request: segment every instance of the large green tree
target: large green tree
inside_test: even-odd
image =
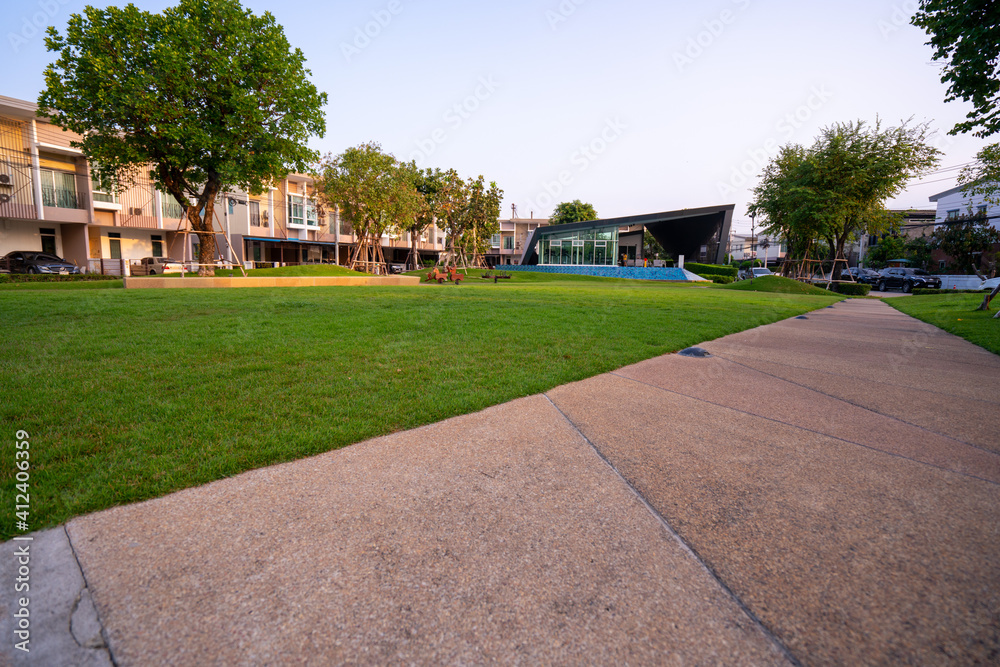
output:
[[[764,214],[764,231],[782,234],[793,249],[802,244],[807,248],[818,240],[825,240],[834,258],[843,257],[846,245],[863,235],[891,231],[898,225],[898,219],[886,211],[885,202],[902,191],[910,180],[934,167],[939,159],[939,151],[926,142],[928,129],[926,124],[883,128],[879,120],[872,124],[857,120],[824,128],[812,147],[785,146],[765,169],[749,209],[752,214]],[[835,264],[834,279],[838,279],[844,264]]]
[[[370,142],[350,148],[338,155],[325,157],[315,175],[317,188],[321,198],[328,206],[336,206],[342,215],[352,225],[356,239],[349,261],[349,269],[380,273],[387,271],[381,251],[381,237],[391,232],[410,229],[421,210],[422,198],[415,186],[411,166],[400,163],[393,155],[383,152],[379,144]]]
[[[911,22],[926,31],[930,37],[928,44],[934,48],[934,60],[944,63],[941,75],[941,81],[949,86],[945,101],[962,100],[972,103],[973,109],[967,115],[967,120],[956,125],[951,134],[971,132],[982,138],[1000,131],[1000,79],[997,74],[1000,63],[1000,5],[994,0],[921,0],[919,7]]]
[[[468,204],[465,215],[466,220],[463,244],[465,248],[471,247],[476,255],[484,255],[488,250],[491,237],[500,231],[499,218],[503,192],[492,180],[487,187],[484,176],[480,175],[474,179],[468,179]]]
[[[454,202],[450,196],[451,188],[455,182],[459,180],[457,173],[453,170],[443,171],[438,168],[419,169],[413,161],[407,165],[413,180],[414,186],[421,197],[418,210],[408,231],[410,235],[411,249],[407,264],[408,268],[420,269],[418,245],[420,236],[439,220],[443,219]]]
[[[996,244],[1000,244],[1000,232],[990,224],[984,215],[966,215],[937,227],[932,235],[937,247],[954,260],[954,269],[974,272],[981,280],[987,277],[983,274],[996,271],[997,253],[991,249]]]
[[[302,51],[291,48],[281,27],[269,12],[257,17],[234,0],[183,0],[159,14],[143,11],[135,6],[99,8],[87,6],[82,14],[72,14],[64,35],[50,27],[45,46],[59,56],[45,71],[46,88],[39,97],[39,107],[57,125],[84,137],[74,144],[88,157],[97,178],[105,187],[125,188],[140,170],[148,171],[157,188],[172,195],[185,209],[191,228],[200,236],[200,263],[210,265],[215,260],[214,205],[219,194],[233,187],[257,193],[290,171],[306,171],[319,155],[305,146],[310,136],[325,134],[323,107],[327,99],[309,80]],[[212,275],[214,269],[204,265],[198,273]]]
[[[570,223],[597,220],[599,217],[592,204],[583,202],[578,199],[571,202],[564,202],[557,205],[549,221],[550,225],[566,224]]]

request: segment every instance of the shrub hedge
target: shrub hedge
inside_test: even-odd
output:
[[[121,280],[122,276],[95,274],[61,275],[55,274],[0,274],[0,283],[18,283],[41,282],[63,282],[86,281],[117,280]]]
[[[951,289],[916,288],[915,288],[911,292],[916,295],[951,294],[972,293],[981,294],[987,290]]]
[[[850,296],[867,296],[871,289],[871,286],[867,284],[855,283],[836,283],[835,288],[838,293]]]
[[[738,269],[733,266],[695,263],[691,262],[685,262],[684,268],[696,274],[707,277],[712,275],[729,276],[736,279]]]
[[[731,276],[709,274],[708,277],[710,277],[713,283],[718,284],[727,284],[735,282],[735,278]]]

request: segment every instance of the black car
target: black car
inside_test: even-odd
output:
[[[889,289],[900,289],[904,292],[910,292],[915,288],[940,288],[941,282],[939,278],[921,269],[909,268],[894,268],[882,269],[878,283],[878,291],[885,291]]]
[[[879,273],[871,269],[859,267],[851,267],[842,273],[843,280],[849,275],[856,281],[861,284],[876,285],[881,277]]]
[[[12,273],[61,274],[79,274],[80,270],[78,266],[55,255],[42,252],[30,251],[13,251],[4,256],[1,263]]]

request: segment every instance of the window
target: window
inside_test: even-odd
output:
[[[507,250],[512,250],[514,246],[514,240],[513,236],[504,236],[503,239],[503,248]]]
[[[987,205],[983,204],[985,205],[979,205],[976,212],[977,216],[986,217],[987,215]]]
[[[939,263],[939,270],[943,270],[942,271],[946,270],[947,264],[946,260],[940,260]]]
[[[92,178],[92,186],[93,200],[96,202],[117,203],[117,198],[114,194],[102,189],[100,184],[97,180]]]
[[[120,233],[108,233],[109,238],[110,258],[113,259],[122,259]]]
[[[306,223],[308,226],[319,227],[318,216],[318,212],[314,199],[307,198],[305,201],[306,217]]]
[[[293,195],[289,194],[287,197],[288,201],[288,223],[291,225],[305,225],[305,213],[303,203],[303,197],[299,195]]]
[[[255,201],[249,201],[249,209],[250,225],[256,227],[261,227],[261,222],[259,202]]]
[[[947,220],[954,220],[958,219],[960,213],[960,209],[956,209],[947,211]]]
[[[73,209],[78,208],[75,174],[67,172],[39,169],[42,192],[43,204],[48,206]]]
[[[162,235],[151,235],[152,251],[152,257],[157,258],[163,258],[163,252]]]
[[[501,244],[501,234],[493,234],[491,237],[491,248],[499,248]]]
[[[172,194],[160,192],[161,202],[161,211],[164,219],[173,219],[178,220],[185,217],[185,210],[176,200]]]
[[[56,255],[56,246],[55,229],[42,228],[40,229],[41,241],[41,252]]]

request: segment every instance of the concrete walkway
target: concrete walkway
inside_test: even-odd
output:
[[[1000,408],[1000,358],[876,301],[850,300],[810,314],[707,343],[708,358],[669,355],[473,414],[141,503],[89,515],[33,537],[39,596],[32,606],[37,651],[27,656],[11,649],[11,586],[6,585],[0,627],[5,657],[17,664],[106,664],[129,665],[542,663],[585,664],[966,664],[1000,662],[1000,441],[995,424]],[[3,582],[13,581],[13,543],[6,543],[0,564]]]

